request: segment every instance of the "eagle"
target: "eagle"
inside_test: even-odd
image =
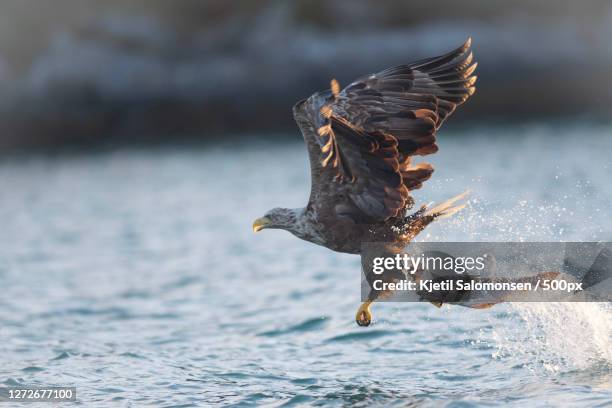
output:
[[[436,133],[446,119],[475,92],[476,77],[474,73],[477,66],[471,51],[471,38],[461,46],[443,55],[389,68],[378,73],[361,77],[342,89],[336,80],[331,80],[330,89],[316,93],[293,106],[294,118],[301,131],[308,150],[311,173],[311,192],[307,206],[299,209],[275,208],[253,222],[254,233],[264,229],[283,229],[302,239],[338,252],[361,254],[363,263],[362,244],[370,242],[388,243],[391,252],[409,243],[432,221],[454,214],[466,206],[459,201],[465,197],[465,192],[434,207],[421,206],[415,213],[409,214],[415,203],[409,192],[420,188],[433,174],[433,166],[424,162],[414,163],[415,156],[424,156],[437,152]],[[373,290],[356,312],[356,323],[361,326],[368,326],[372,320],[370,305],[383,293]]]

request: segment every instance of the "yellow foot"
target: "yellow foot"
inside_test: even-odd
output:
[[[362,303],[358,310],[356,314],[356,321],[359,326],[369,326],[371,323],[372,319],[372,315],[370,311],[370,309],[371,301],[367,301],[363,303]]]

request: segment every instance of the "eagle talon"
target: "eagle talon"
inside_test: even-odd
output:
[[[372,320],[372,315],[370,311],[370,306],[371,302],[364,302],[359,308],[356,314],[356,321],[359,326],[366,327],[370,325]]]

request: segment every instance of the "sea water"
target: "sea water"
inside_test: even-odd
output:
[[[250,406],[348,405],[433,406],[606,406],[612,404],[612,311],[609,304],[508,304],[482,310],[414,303],[388,303],[373,306],[374,323],[368,328],[357,327],[353,317],[359,303],[360,263],[357,256],[341,254],[301,241],[281,230],[252,234],[251,222],[272,207],[303,207],[310,193],[307,154],[297,132],[284,138],[269,139],[250,134],[216,145],[145,149],[108,149],[101,152],[7,157],[0,162],[0,386],[76,386],[78,403],[85,406],[194,406],[223,405]],[[440,134],[438,154],[425,158],[437,168],[431,180],[413,194],[418,204],[440,201],[471,189],[469,207],[452,218],[434,223],[417,238],[426,241],[612,241],[612,126],[583,123],[474,128]]]

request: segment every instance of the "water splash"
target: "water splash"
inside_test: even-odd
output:
[[[520,363],[537,372],[543,371],[553,373],[574,370],[582,370],[601,364],[612,366],[612,349],[609,344],[612,333],[612,307],[606,303],[514,303],[509,306],[512,312],[505,324],[497,324],[492,331],[492,337],[497,350],[493,357],[520,360]]]

